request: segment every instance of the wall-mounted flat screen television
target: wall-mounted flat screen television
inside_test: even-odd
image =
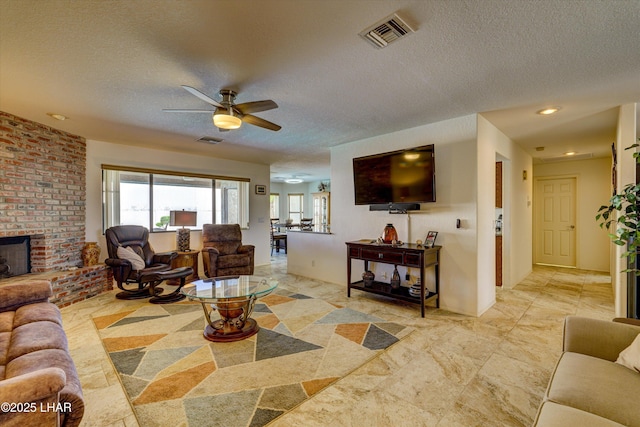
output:
[[[355,205],[366,205],[400,203],[418,203],[435,202],[436,198],[434,144],[425,146],[362,157],[354,158],[353,163],[355,198]]]

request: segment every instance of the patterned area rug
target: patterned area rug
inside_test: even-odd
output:
[[[196,426],[255,427],[265,425],[298,405],[319,391],[346,375],[410,333],[413,329],[380,318],[303,295],[279,291],[257,301],[253,316],[261,327],[257,335],[241,341],[228,343],[212,343],[202,336],[205,320],[200,303],[187,302],[164,305],[148,305],[139,309],[93,319],[103,342],[142,426],[164,426],[191,425]]]

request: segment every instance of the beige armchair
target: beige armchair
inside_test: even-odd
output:
[[[202,255],[204,271],[207,277],[215,277],[235,275],[251,275],[254,271],[254,259],[255,245],[242,245],[242,233],[239,224],[204,224],[202,234],[203,242]]]

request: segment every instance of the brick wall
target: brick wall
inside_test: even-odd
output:
[[[81,251],[85,241],[86,157],[86,142],[84,138],[2,112],[0,112],[0,236],[31,235],[31,258],[32,272],[45,272],[63,270],[73,266],[82,266]]]

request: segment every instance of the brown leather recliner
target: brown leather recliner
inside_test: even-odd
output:
[[[236,275],[252,275],[254,271],[254,259],[255,245],[242,245],[242,233],[239,224],[204,224],[202,232],[203,244],[202,253],[204,272],[207,277],[233,276]]]
[[[194,272],[191,267],[184,267],[171,269],[171,261],[178,256],[177,252],[155,253],[148,240],[149,232],[146,227],[135,225],[113,226],[106,230],[105,234],[109,258],[104,263],[111,267],[118,287],[123,291],[116,294],[116,298],[123,299],[136,299],[152,297],[151,302],[160,303],[177,301],[185,297],[177,292],[184,284],[185,278]],[[129,247],[144,260],[145,265],[143,269],[135,270],[129,260],[119,258],[117,252],[119,246]],[[159,296],[164,290],[156,286],[166,279],[181,279],[180,288],[168,295]]]

